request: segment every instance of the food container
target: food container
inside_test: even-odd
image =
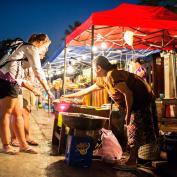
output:
[[[97,116],[86,114],[78,113],[74,113],[62,112],[63,118],[63,123],[67,126],[73,129],[86,130],[98,130],[104,127],[105,122],[108,120],[109,120],[109,118]]]

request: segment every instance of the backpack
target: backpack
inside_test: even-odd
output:
[[[8,60],[11,55],[20,47],[24,44],[26,43],[20,38],[16,38],[14,39],[9,39],[1,41],[0,42],[0,68],[7,64],[7,63],[11,61]]]

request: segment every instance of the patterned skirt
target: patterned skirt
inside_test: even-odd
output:
[[[131,147],[139,147],[145,144],[150,143],[155,141],[158,135],[158,128],[157,117],[156,106],[154,101],[152,101],[149,105],[144,108],[140,110],[134,111],[131,114],[130,123],[127,128],[128,144]]]

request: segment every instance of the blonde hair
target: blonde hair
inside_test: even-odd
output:
[[[41,33],[39,34],[32,34],[28,40],[29,43],[40,42],[44,41],[42,42],[46,43],[44,42],[50,42],[50,40],[48,36],[45,34]]]

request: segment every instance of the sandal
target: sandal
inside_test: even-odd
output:
[[[38,146],[39,144],[33,140],[27,140],[28,145],[34,146]]]
[[[20,149],[20,152],[32,154],[38,154],[38,152],[30,147],[28,147],[24,149]]]
[[[10,145],[15,147],[19,147],[20,145],[18,141],[16,140],[11,140]]]
[[[19,151],[18,151],[10,146],[11,145],[7,145],[7,146],[3,148],[1,152],[7,154],[11,155],[15,155],[18,154]]]

